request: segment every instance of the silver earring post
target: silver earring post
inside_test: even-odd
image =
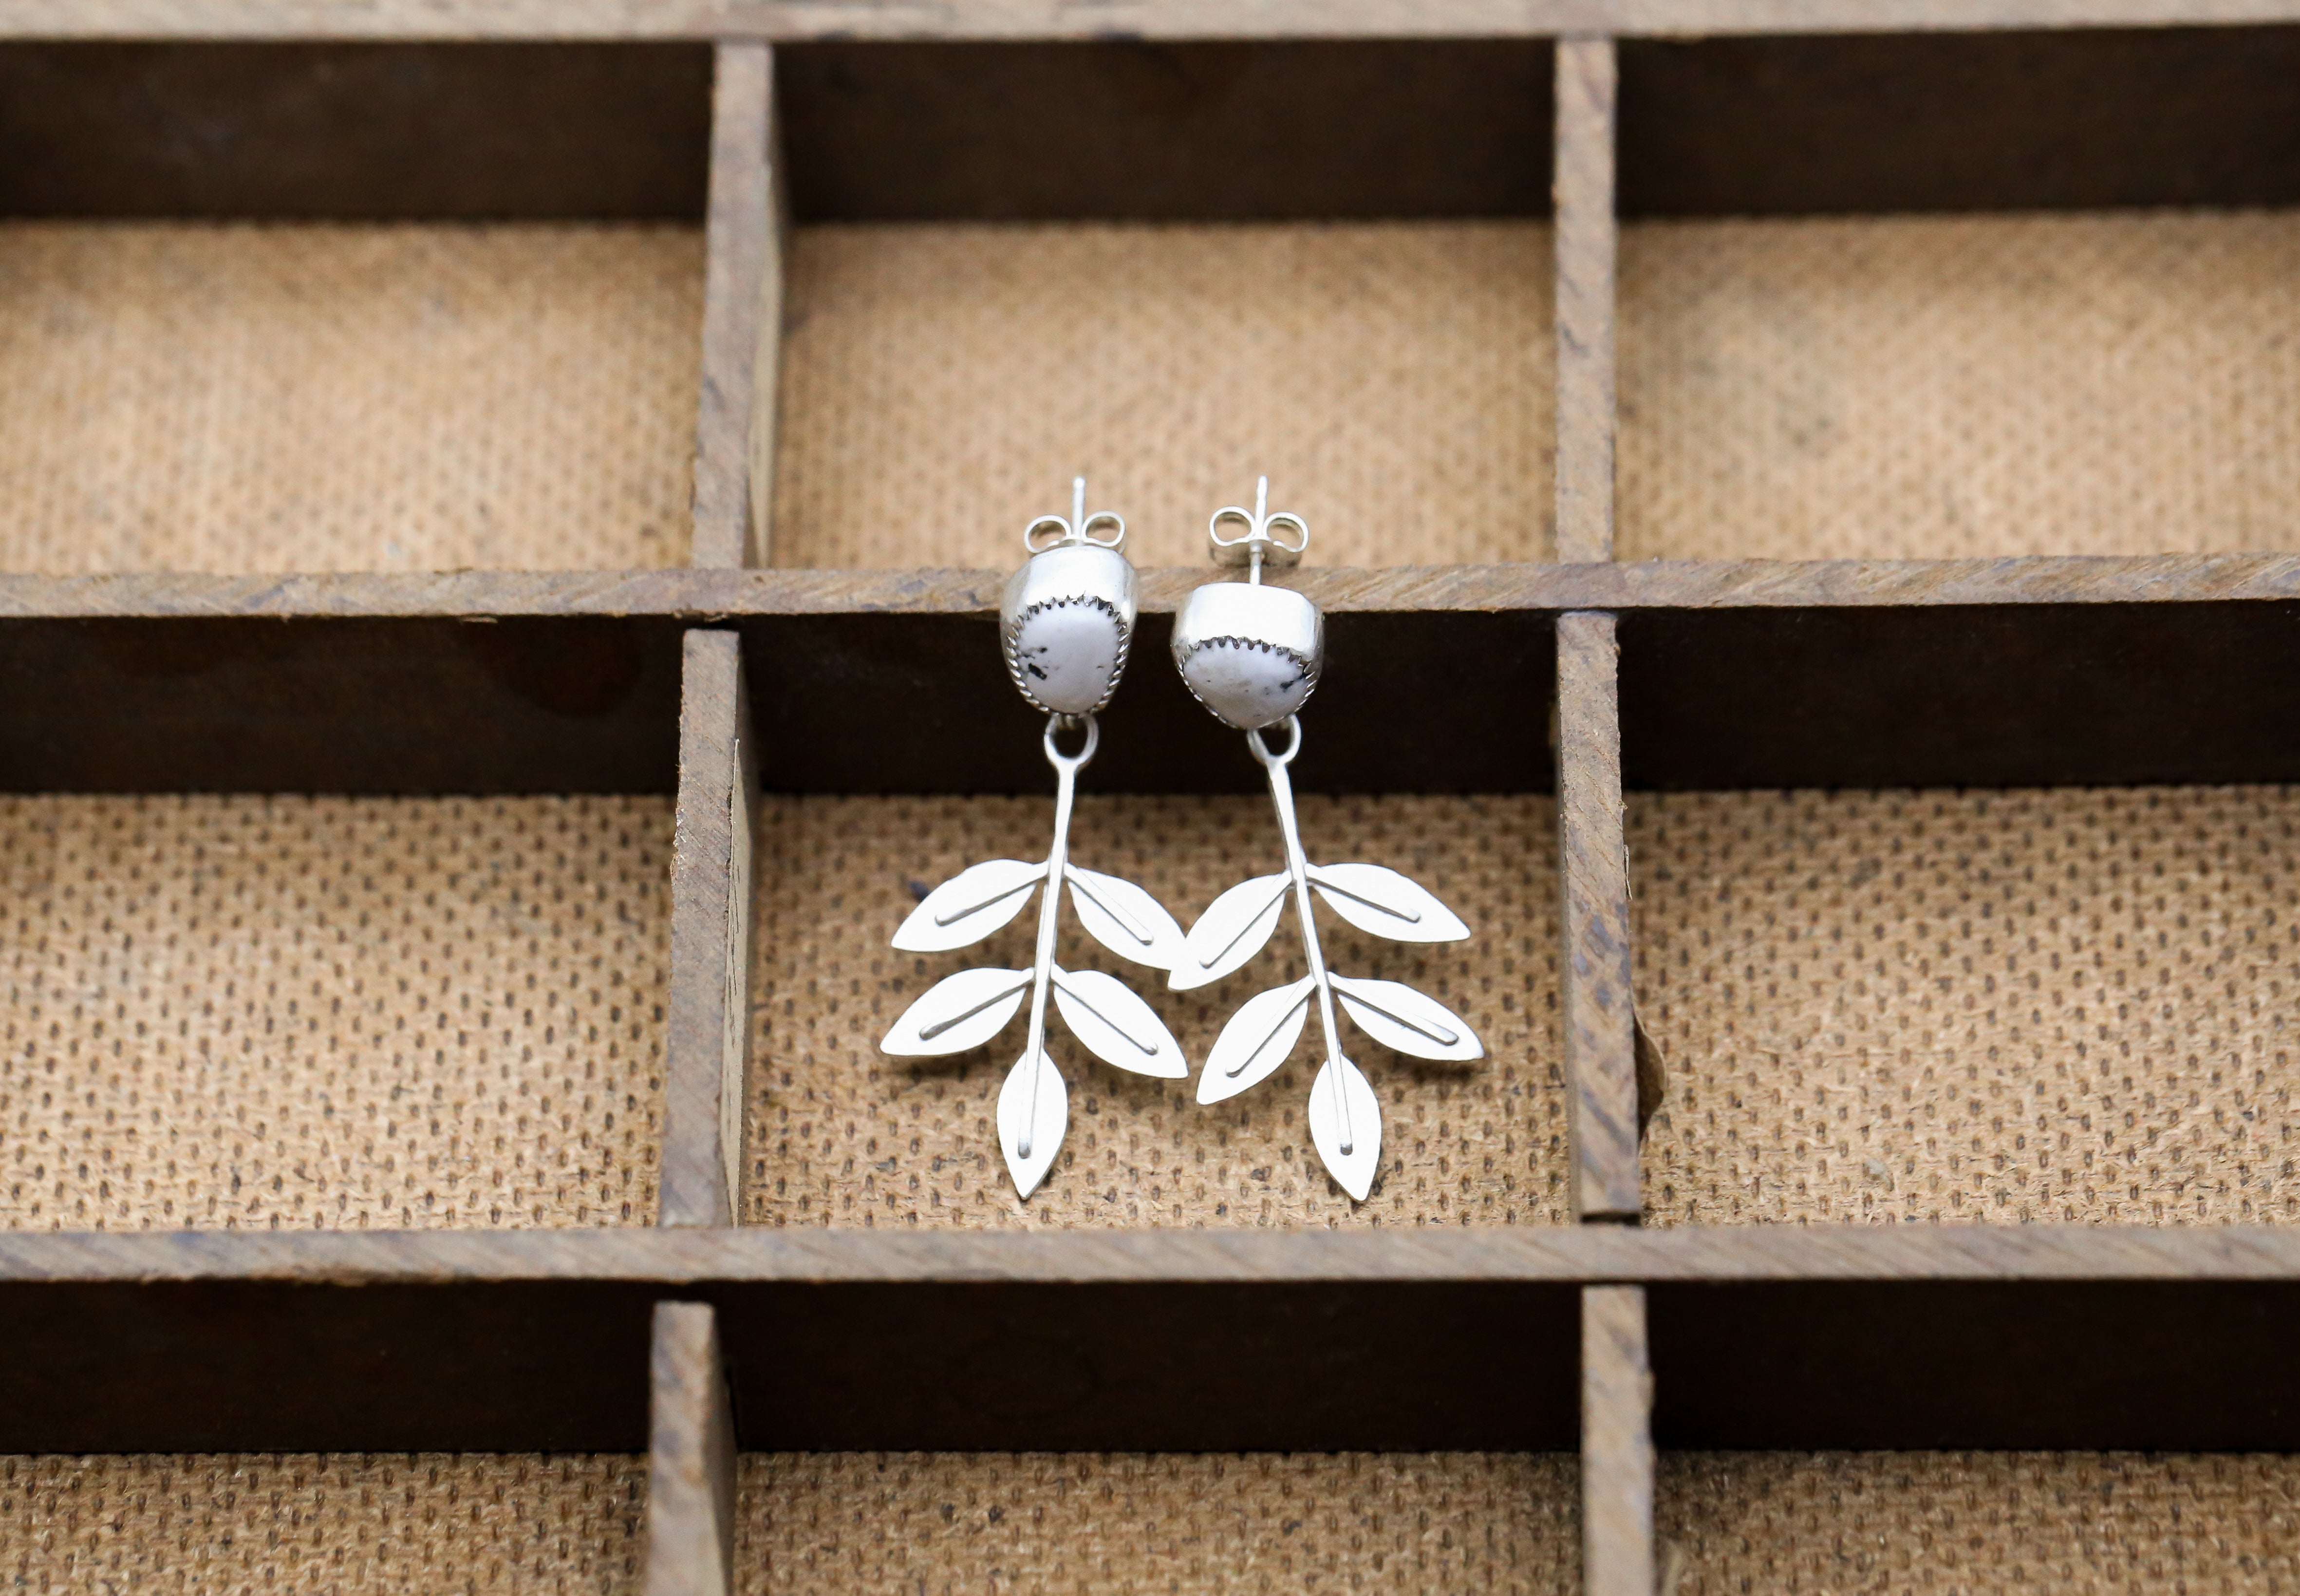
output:
[[[1169,981],[1177,990],[1206,986],[1244,966],[1268,944],[1292,898],[1308,973],[1247,999],[1225,1025],[1200,1071],[1197,1101],[1211,1105],[1238,1095],[1275,1073],[1296,1049],[1314,1002],[1326,1057],[1312,1085],[1308,1113],[1312,1141],[1329,1174],[1354,1200],[1366,1201],[1380,1166],[1381,1108],[1370,1083],[1342,1049],[1338,1017],[1345,1014],[1372,1040],[1411,1057],[1462,1062],[1483,1057],[1483,1047],[1468,1024],[1442,1005],[1402,982],[1342,977],[1325,960],[1317,929],[1316,899],[1358,930],[1398,941],[1437,942],[1465,939],[1469,929],[1431,893],[1396,871],[1371,864],[1312,865],[1302,844],[1288,768],[1304,746],[1297,710],[1316,685],[1323,665],[1323,616],[1306,597],[1262,584],[1264,567],[1298,564],[1309,532],[1299,516],[1269,514],[1264,477],[1252,514],[1232,506],[1217,512],[1208,528],[1216,563],[1246,567],[1247,581],[1201,586],[1187,601],[1175,630],[1174,659],[1191,691],[1221,720],[1245,732],[1251,754],[1265,770],[1285,856],[1285,871],[1244,882],[1220,895],[1189,931]],[[1283,727],[1288,740],[1274,752],[1263,733]],[[1225,539],[1222,528],[1244,523],[1244,534]]]
[[[1071,516],[1039,516],[1023,532],[1031,557],[1007,585],[1001,614],[1001,648],[1010,676],[1026,700],[1047,714],[1041,746],[1057,780],[1053,835],[1043,862],[996,859],[972,865],[925,896],[894,936],[894,948],[917,953],[952,951],[979,943],[1014,920],[1043,886],[1030,968],[973,968],[943,978],[912,1003],[881,1040],[881,1051],[895,1057],[948,1056],[988,1044],[1029,1000],[1026,1046],[1001,1087],[996,1117],[1002,1151],[1018,1194],[1027,1199],[1049,1173],[1067,1130],[1069,1090],[1046,1046],[1048,1005],[1086,1049],[1116,1068],[1154,1077],[1185,1080],[1189,1068],[1178,1043],[1148,1004],[1123,982],[1100,971],[1066,971],[1056,964],[1060,899],[1065,885],[1080,927],[1117,956],[1168,972],[1181,951],[1181,928],[1149,892],[1121,878],[1083,869],[1070,861],[1070,838],[1078,774],[1095,756],[1102,735],[1096,715],[1115,690],[1127,662],[1137,614],[1135,572],[1122,553],[1125,522],[1112,513],[1087,514],[1083,477],[1073,482]],[[1062,750],[1067,737],[1079,739],[1074,753]]]

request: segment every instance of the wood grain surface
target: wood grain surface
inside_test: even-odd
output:
[[[746,1450],[1560,1450],[1579,1433],[1581,1287],[1643,1284],[1647,1299],[1661,1444],[1706,1447],[2126,1447],[2222,1450],[2300,1445],[2300,1391],[2285,1331],[2300,1303],[2300,1233],[2246,1228],[2138,1231],[2074,1226],[1755,1227],[1704,1232],[1592,1225],[1338,1235],[1120,1233],[1020,1236],[713,1229],[550,1235],[15,1235],[0,1240],[0,1450],[635,1450],[646,1435],[646,1351],[654,1305],[667,1297],[715,1307]],[[1142,1348],[1189,1342],[1222,1347],[1221,1360],[1144,1358]]]
[[[743,1143],[750,1042],[748,982],[752,950],[751,855],[758,795],[756,751],[743,677],[740,639],[730,631],[696,630],[685,637],[672,888],[671,954],[665,1051],[665,1112],[660,1223],[665,1225],[725,1225],[734,1223],[734,1188],[744,1164]]]
[[[1600,1286],[1582,1291],[1582,1588],[1588,1596],[1646,1596],[1655,1591],[1656,1559],[1654,1535],[1655,1458],[1650,1427],[1653,1384],[1647,1349],[1645,1291],[1637,1286]]]
[[[1562,1010],[1565,1066],[1570,1086],[1574,1209],[1582,1219],[1636,1223],[1642,1210],[1628,854],[1623,826],[1615,617],[1605,613],[1575,612],[1559,617],[1557,732]]]
[[[768,506],[771,505],[778,359],[781,331],[785,206],[778,155],[774,52],[764,44],[729,43],[716,50],[702,368],[696,452],[692,564],[702,568],[766,564]]]
[[[1616,404],[1616,291],[1618,238],[1614,198],[1617,72],[1614,45],[1611,38],[1578,37],[1561,39],[1556,47],[1554,204],[1556,381],[1555,550],[1560,562],[1606,561],[1613,556]]]
[[[0,8],[0,32],[29,38],[953,38],[1365,37],[1541,37],[1572,31],[1660,35],[2219,24],[2291,20],[2296,12],[2290,0],[962,0],[891,5],[871,0],[11,0]]]
[[[645,1596],[729,1596],[735,1587],[737,1451],[733,1417],[714,1309],[707,1303],[662,1301],[654,1309],[650,1372],[651,1391]]]

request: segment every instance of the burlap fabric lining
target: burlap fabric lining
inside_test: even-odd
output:
[[[1132,556],[1145,565],[1203,564],[1206,520],[1218,506],[1252,502],[1257,472],[1272,477],[1273,505],[1308,520],[1317,564],[1371,565],[1538,558],[1547,541],[1553,372],[1547,230],[1521,223],[1258,226],[843,226],[802,230],[791,262],[772,562],[780,565],[1008,566],[1018,559],[1021,527],[1039,513],[1068,510],[1071,477],[1088,473],[1094,504],[1128,517]]]
[[[738,1587],[854,1596],[970,1596],[975,1592],[1473,1592],[1502,1596],[1564,1596],[1578,1568],[1576,1472],[1572,1458],[1542,1455],[830,1454],[746,1454],[740,1470]],[[42,1596],[103,1588],[232,1596],[306,1592],[638,1594],[644,1567],[645,1460],[626,1457],[0,1457],[0,1579]]]
[[[2293,549],[2300,543],[2300,213],[2132,214],[1645,223],[1625,230],[1622,252],[1619,557],[1897,558]]]
[[[212,1226],[379,1229],[649,1224],[655,1216],[668,927],[670,803],[660,798],[443,799],[0,797],[0,894],[7,926],[0,977],[0,1227],[52,1229]]]
[[[2300,789],[2226,788],[2041,791],[1636,795],[1629,809],[1641,1010],[1670,1057],[1672,1079],[1644,1153],[1646,1210],[1656,1222],[1961,1219],[2171,1224],[2300,1219],[2291,1001],[2300,957]]]
[[[0,227],[0,497],[7,506],[0,569],[70,573],[161,570],[229,572],[627,567],[685,562],[700,335],[702,243],[696,229],[592,226],[257,226],[10,223]]]
[[[756,1059],[744,1218],[753,1224],[1047,1226],[1556,1223],[1566,1219],[1563,1100],[1556,1028],[1554,809],[1547,798],[1302,798],[1300,822],[1312,858],[1387,863],[1435,890],[1473,929],[1471,942],[1416,947],[1366,937],[1326,915],[1320,926],[1329,963],[1346,973],[1404,981],[1447,1004],[1480,1032],[1488,1057],[1471,1065],[1421,1065],[1351,1033],[1345,1040],[1383,1102],[1383,1172],[1368,1203],[1354,1207],[1323,1172],[1304,1121],[1316,1042],[1307,1036],[1289,1065],[1246,1093],[1212,1108],[1195,1104],[1195,1085],[1122,1074],[1096,1061],[1054,1026],[1052,1049],[1071,1091],[1071,1129],[1054,1168],[1027,1206],[1014,1197],[992,1127],[997,1090],[1022,1045],[1020,1019],[988,1047],[948,1059],[890,1060],[877,1043],[909,1003],[941,977],[972,965],[1027,966],[1034,928],[1026,916],[979,947],[947,956],[896,953],[888,940],[924,890],[983,858],[1044,856],[1052,812],[1049,798],[771,799],[761,822]],[[1223,889],[1283,866],[1268,798],[1083,798],[1071,837],[1075,860],[1144,885],[1186,925]],[[1058,957],[1068,967],[1108,969],[1150,999],[1196,1066],[1239,1003],[1302,972],[1291,922],[1246,970],[1199,992],[1170,993],[1151,973],[1107,957],[1068,919]]]
[[[801,229],[791,258],[774,556],[783,565],[1005,565],[1026,519],[1064,504],[1075,472],[1129,518],[1142,564],[1197,564],[1206,514],[1250,493],[1257,472],[1313,525],[1320,563],[1377,564],[1546,557],[1552,438],[1548,231],[1532,222],[1239,227],[880,226]],[[694,230],[591,227],[35,225],[0,226],[0,485],[11,506],[0,569],[60,571],[626,567],[684,558],[702,263]],[[1622,239],[1620,554],[1624,557],[1886,557],[2290,548],[2300,507],[2300,342],[2293,339],[2300,216],[2154,213],[1632,223]]]
[[[1223,1592],[1336,1590],[1550,1593],[1577,1588],[1576,1471],[1569,1457],[1488,1455],[1209,1456],[753,1454],[742,1459],[738,1561],[740,1585],[860,1596],[954,1596],[979,1591]],[[2300,1583],[2300,1461],[2284,1457],[2006,1453],[1665,1454],[1655,1508],[1673,1596],[2050,1591],[2145,1596],[2291,1591]],[[0,1458],[0,1577],[39,1595],[99,1589],[212,1593],[329,1592],[637,1593],[643,1563],[644,1463],[632,1457],[418,1457]]]
[[[2203,1596],[2206,1592],[2267,1596],[2300,1588],[2300,1459],[2279,1456],[1878,1452],[1666,1454],[1662,1459],[1654,1515],[1678,1596],[1949,1596],[1953,1592],[2054,1592],[2057,1596]]]

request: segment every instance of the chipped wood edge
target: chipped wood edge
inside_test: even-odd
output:
[[[763,564],[769,551],[785,235],[775,99],[773,46],[757,42],[722,42],[715,51],[702,357],[696,431],[691,564],[710,569]]]
[[[730,1596],[733,1592],[737,1454],[731,1403],[713,1308],[704,1303],[663,1301],[654,1309],[651,1358],[646,1596]]]
[[[738,636],[731,631],[696,630],[685,633],[672,879],[672,916],[659,1224],[668,1226],[722,1226],[733,1224],[744,1159],[743,1136],[748,1074],[748,983],[752,913],[748,888],[758,787]]]
[[[1613,557],[1616,406],[1615,330],[1618,229],[1615,213],[1615,159],[1618,74],[1614,43],[1611,38],[1561,38],[1555,47],[1554,200],[1555,383],[1554,550],[1561,563],[1603,562]]]
[[[1618,695],[1619,657],[1614,615],[1604,613],[1575,612],[1560,616],[1557,624],[1557,775],[1561,906],[1563,1057],[1568,1091],[1571,1179],[1574,1214],[1578,1219],[1634,1222],[1640,1217],[1638,1086],[1636,1057],[1627,848],[1624,829]]]
[[[1581,1293],[1581,1491],[1583,1554],[1582,1589],[1586,1596],[1656,1596],[1656,1563],[1654,1523],[1655,1458],[1651,1433],[1653,1383],[1648,1355],[1645,1290],[1640,1286],[1586,1287]]]

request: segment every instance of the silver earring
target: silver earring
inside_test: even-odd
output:
[[[1068,1088],[1046,1048],[1048,1000],[1078,1041],[1104,1062],[1136,1074],[1186,1079],[1188,1065],[1178,1044],[1150,1007],[1124,983],[1100,971],[1065,971],[1054,963],[1061,889],[1067,883],[1079,925],[1104,947],[1134,962],[1166,972],[1181,954],[1182,934],[1177,923],[1146,890],[1119,878],[1082,869],[1069,861],[1068,837],[1078,774],[1099,747],[1096,713],[1106,706],[1125,668],[1137,618],[1136,577],[1122,552],[1126,527],[1119,515],[1085,511],[1085,479],[1074,480],[1072,514],[1039,516],[1023,532],[1030,557],[1009,582],[1002,605],[1000,639],[1008,673],[1026,700],[1049,715],[1041,740],[1057,782],[1052,846],[1044,862],[998,859],[972,865],[927,895],[895,934],[893,947],[908,952],[944,952],[971,946],[1013,921],[1042,883],[1034,962],[1030,969],[976,968],[946,977],[911,1005],[879,1045],[896,1057],[949,1055],[986,1045],[1029,1002],[1028,1040],[1000,1091],[996,1119],[1002,1149],[1018,1194],[1027,1199],[1044,1179],[1061,1145],[1068,1122]],[[1062,752],[1064,739],[1076,739],[1076,752]]]
[[[1483,1057],[1482,1046],[1467,1024],[1437,1001],[1398,982],[1344,978],[1324,962],[1314,918],[1313,892],[1345,922],[1366,932],[1401,941],[1438,942],[1465,939],[1469,929],[1431,893],[1396,871],[1369,864],[1309,864],[1300,840],[1288,769],[1303,745],[1297,712],[1318,684],[1323,663],[1323,617],[1314,602],[1295,591],[1262,585],[1263,569],[1297,564],[1309,537],[1300,517],[1267,512],[1268,479],[1263,477],[1252,514],[1234,506],[1216,512],[1208,528],[1215,562],[1248,567],[1247,581],[1202,585],[1188,599],[1173,630],[1173,658],[1188,689],[1218,718],[1246,734],[1251,754],[1265,768],[1284,847],[1286,870],[1236,885],[1217,898],[1189,932],[1169,980],[1176,990],[1205,986],[1243,966],[1267,944],[1293,896],[1308,973],[1248,999],[1224,1026],[1200,1071],[1197,1101],[1211,1105],[1243,1092],[1276,1071],[1295,1050],[1315,1003],[1326,1055],[1312,1088],[1307,1116],[1313,1142],[1329,1172],[1354,1200],[1365,1200],[1379,1167],[1381,1125],[1379,1101],[1362,1074],[1341,1050],[1337,1008],[1377,1042],[1416,1057],[1462,1062]],[[1263,733],[1283,726],[1288,740],[1281,752],[1270,748]],[[1226,525],[1246,529],[1226,538]]]

